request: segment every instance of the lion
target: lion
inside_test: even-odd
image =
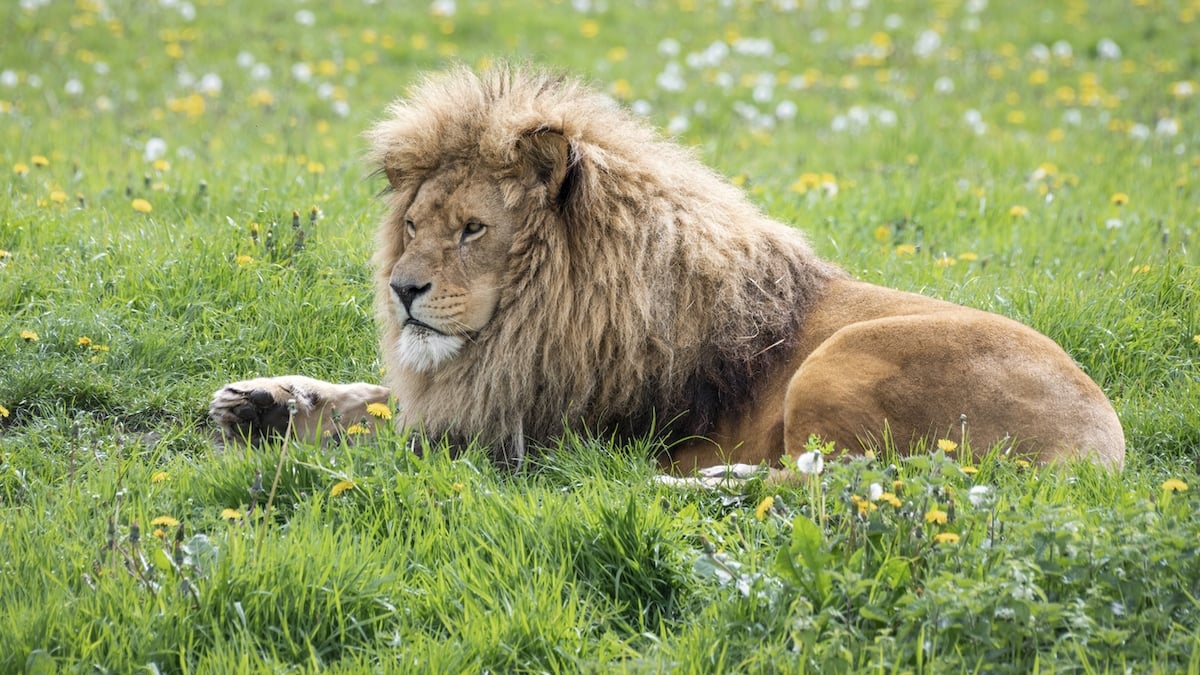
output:
[[[228,436],[253,439],[285,430],[308,440],[372,419],[366,407],[389,402],[399,426],[459,447],[472,443],[488,448],[499,464],[520,463],[527,445],[545,447],[571,428],[597,434],[662,438],[660,467],[676,474],[732,463],[773,466],[803,453],[813,437],[856,454],[890,443],[902,453],[947,438],[981,453],[994,447],[1042,463],[1084,459],[1119,470],[1126,454],[1122,427],[1107,396],[1053,340],[1018,322],[987,312],[855,280],[837,266],[818,257],[800,230],[765,216],[737,187],[580,79],[525,65],[502,64],[480,72],[461,66],[425,77],[367,133],[370,161],[388,181],[372,265],[384,384],[333,384],[298,376],[258,379],[226,385],[215,394],[209,413]]]

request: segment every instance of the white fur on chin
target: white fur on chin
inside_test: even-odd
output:
[[[410,326],[402,330],[396,348],[399,361],[416,372],[427,372],[436,368],[444,362],[454,357],[465,344],[465,339],[461,337],[446,335]]]

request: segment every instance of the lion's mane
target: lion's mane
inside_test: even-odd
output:
[[[543,443],[561,434],[565,425],[600,432],[645,433],[654,425],[681,434],[705,434],[720,415],[752,403],[755,385],[792,353],[804,315],[828,280],[843,273],[817,258],[799,231],[765,217],[735,186],[598,92],[578,80],[526,66],[503,64],[477,74],[463,66],[428,77],[388,109],[388,117],[368,131],[372,160],[389,177],[388,210],[376,237],[376,307],[382,335],[385,382],[397,397],[401,422],[458,439],[502,444],[515,434]],[[393,348],[400,330],[390,303],[389,268],[403,251],[403,217],[424,179],[453,162],[486,168],[523,224],[503,264],[507,270],[495,316],[458,357],[432,372],[414,372],[398,361]],[[556,147],[539,141],[549,134],[565,139],[568,169],[559,186],[530,179],[530,156]]]

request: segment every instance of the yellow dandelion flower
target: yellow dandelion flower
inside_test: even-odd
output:
[[[1197,335],[1193,336],[1193,341],[1198,345],[1200,345],[1200,335]]]
[[[109,352],[110,350],[109,346],[100,344],[92,344],[91,347],[92,351],[99,352]]]
[[[48,166],[50,162],[48,158],[42,155],[35,155],[31,157],[31,162],[34,166],[39,167],[44,167]]]
[[[760,501],[755,510],[755,518],[760,521],[764,520],[767,514],[773,506],[775,500],[774,496],[768,496]]]
[[[356,487],[356,484],[350,480],[342,480],[337,483],[331,488],[330,493],[331,497],[336,497],[347,491]]]
[[[19,332],[19,337],[27,342],[35,342],[39,340],[39,335],[35,331],[29,330],[23,330]]]
[[[0,260],[6,259],[6,258],[10,257],[11,253],[9,251],[2,249],[0,249]]]
[[[935,260],[935,264],[940,267],[946,268],[954,265],[958,262],[954,257],[950,256],[943,255]]]
[[[465,485],[460,482],[456,482],[452,484],[452,489],[456,492],[461,493],[465,489]]]
[[[937,448],[942,451],[948,453],[954,452],[958,448],[958,444],[954,441],[949,439],[939,439],[937,442]]]
[[[1032,466],[1030,462],[1026,460],[1022,459],[1018,459],[1015,463],[1016,467],[1020,469],[1027,469]]]
[[[877,505],[869,500],[858,495],[851,495],[850,500],[857,510],[858,515],[862,516],[866,516],[872,511],[877,510]]]
[[[322,174],[325,170],[325,166],[323,163],[315,161],[310,161],[306,166],[307,172],[314,174]]]
[[[225,508],[221,513],[221,519],[229,521],[242,519],[242,514],[238,510],[231,508]]]
[[[13,173],[17,175],[25,175],[29,172],[29,168],[26,164],[18,162],[13,165]]]
[[[148,213],[152,212],[153,208],[150,202],[142,198],[132,199],[131,206],[135,211],[142,213]]]
[[[933,541],[938,544],[956,544],[961,540],[958,534],[951,532],[943,532],[933,536]]]
[[[964,252],[958,255],[958,260],[966,262],[974,261],[978,259],[978,254],[971,252]]]
[[[939,509],[933,509],[925,513],[924,518],[926,522],[934,524],[944,524],[948,521],[948,516],[947,512]]]
[[[586,38],[593,38],[597,36],[600,31],[599,23],[593,20],[585,20],[580,27],[580,33]]]
[[[1165,481],[1162,485],[1162,490],[1169,492],[1183,492],[1188,489],[1188,485],[1182,480],[1176,478],[1172,478]]]
[[[165,172],[170,170],[170,163],[166,160],[162,159],[158,159],[153,162],[153,168],[157,171],[161,172]]]
[[[1148,264],[1141,265],[1135,265],[1132,270],[1132,274],[1146,274],[1151,270],[1151,266]]]
[[[235,257],[235,263],[240,266],[244,266],[249,264],[254,261],[253,257],[246,255],[239,255]]]
[[[1013,205],[1009,210],[1009,215],[1013,217],[1028,217],[1029,211],[1027,207],[1020,205]]]
[[[963,466],[959,468],[963,473],[972,476],[978,474],[979,470],[977,467],[971,466]]]
[[[151,520],[151,525],[157,526],[174,527],[178,525],[179,521],[175,518],[168,515],[161,515]]]
[[[607,60],[614,63],[625,61],[628,57],[628,49],[622,46],[614,47],[608,50],[607,55]]]
[[[913,256],[916,252],[916,247],[911,244],[900,244],[895,249],[895,254],[899,257]]]
[[[362,424],[354,424],[346,429],[346,434],[351,436],[356,435],[364,435],[370,433],[370,429],[366,426]]]
[[[247,100],[251,107],[267,107],[275,104],[275,98],[273,94],[270,90],[264,88],[260,88],[253,91]]]
[[[160,483],[165,481],[169,478],[169,474],[165,471],[159,471],[152,474],[150,478],[151,482],[156,483]]]
[[[393,413],[386,403],[371,403],[366,407],[367,413],[379,419],[388,420],[392,419]]]
[[[880,496],[880,501],[887,503],[896,508],[900,508],[902,504],[901,500],[894,493],[886,492]]]
[[[87,336],[82,336],[77,339],[77,346],[87,347],[92,344],[92,340]]]
[[[0,406],[0,418],[6,418],[10,416],[10,412],[5,406]]]
[[[161,540],[165,540],[166,534],[164,530],[160,527],[161,528],[156,528],[153,532],[154,537]]]
[[[67,199],[67,195],[65,191],[59,190],[55,190],[50,193],[50,199],[53,203],[58,204],[64,204]]]
[[[885,241],[891,237],[892,232],[891,228],[883,225],[874,228],[873,235],[876,240],[881,242]]]
[[[1110,200],[1113,205],[1118,206],[1123,206],[1128,203],[1129,199],[1128,195],[1124,193],[1119,192],[1112,195]]]

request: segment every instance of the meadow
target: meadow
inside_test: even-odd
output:
[[[0,7],[0,560],[0,671],[5,672],[912,672],[1200,672],[1200,231],[1200,2],[1193,0],[890,3],[877,0],[507,0],[321,3],[235,0],[15,0]],[[218,447],[206,411],[212,392],[224,383],[257,375],[299,373],[340,382],[378,377],[368,264],[383,184],[362,161],[362,132],[421,72],[458,61],[481,67],[499,58],[527,59],[584,75],[748,190],[766,212],[807,232],[818,251],[863,279],[997,312],[1030,324],[1060,342],[1111,397],[1127,433],[1128,466],[1114,475],[1086,465],[1047,468],[942,443],[903,461],[892,453],[847,459],[830,447],[810,480],[712,491],[671,489],[654,481],[655,438],[627,444],[570,433],[513,474],[490,466],[483,453],[411,455],[402,429],[335,446],[278,445],[247,451]]]

